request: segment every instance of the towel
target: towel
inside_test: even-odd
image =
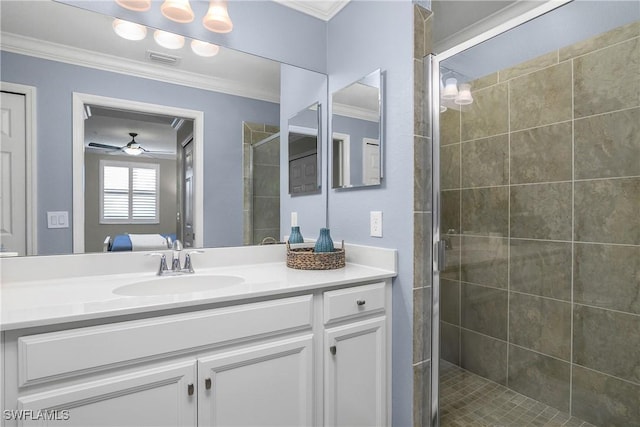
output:
[[[168,249],[167,241],[165,237],[159,234],[128,234],[132,244],[132,251],[159,250]]]

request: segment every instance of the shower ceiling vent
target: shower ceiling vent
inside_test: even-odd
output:
[[[149,61],[163,64],[168,65],[178,65],[181,59],[180,57],[158,52],[147,50],[146,53],[146,57]]]

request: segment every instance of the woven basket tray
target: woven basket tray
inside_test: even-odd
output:
[[[344,241],[342,241],[342,248],[336,249],[332,252],[316,253],[313,248],[301,248],[291,249],[290,245],[287,241],[287,267],[296,269],[307,270],[326,270],[343,268],[345,265],[345,256]]]

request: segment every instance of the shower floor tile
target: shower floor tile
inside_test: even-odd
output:
[[[591,424],[509,389],[506,387],[479,376],[441,359],[440,366],[440,401],[441,427],[584,427],[596,427]]]

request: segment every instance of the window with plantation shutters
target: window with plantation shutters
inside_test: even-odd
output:
[[[159,200],[159,164],[124,162],[101,160],[100,165],[101,201],[101,215],[100,222],[107,224],[112,223],[147,224],[159,222],[158,212]]]

